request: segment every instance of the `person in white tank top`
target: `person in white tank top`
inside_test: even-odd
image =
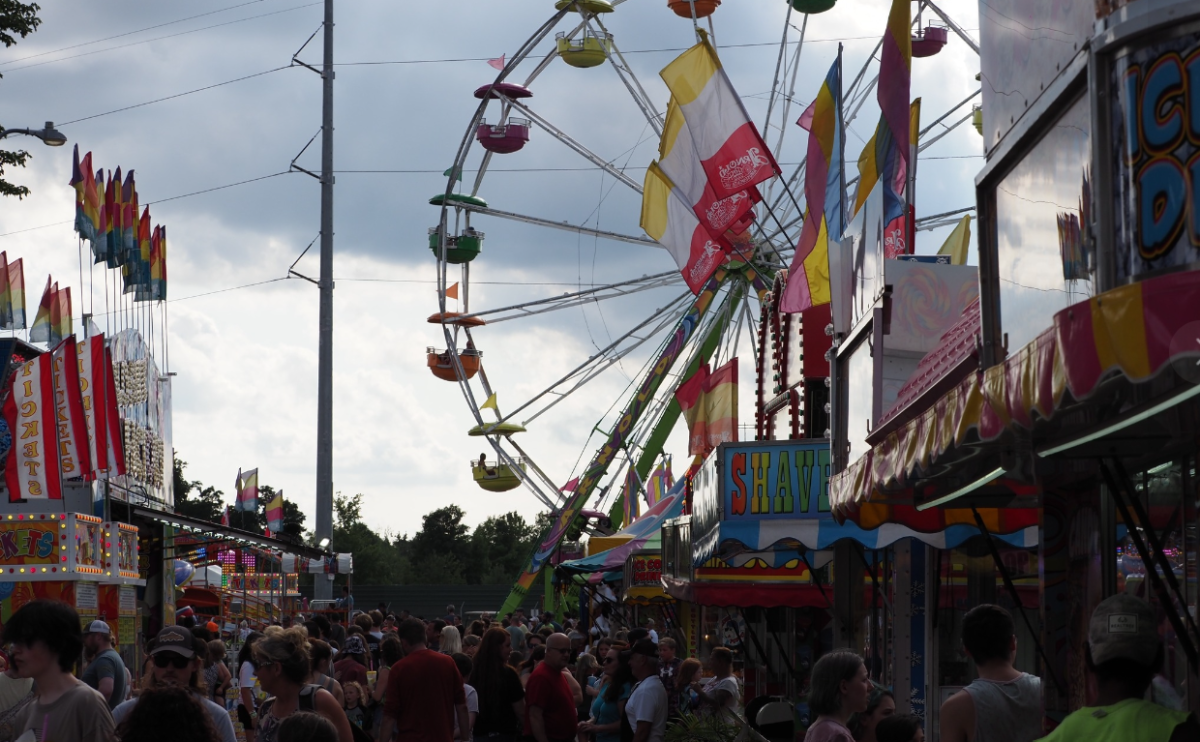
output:
[[[999,605],[982,604],[969,611],[963,619],[963,648],[974,660],[979,677],[943,704],[940,713],[941,742],[1029,742],[1042,737],[1041,679],[1013,668],[1017,644],[1012,616]]]

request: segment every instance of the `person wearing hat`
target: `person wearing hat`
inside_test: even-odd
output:
[[[157,634],[151,651],[150,688],[174,687],[186,689],[192,692],[208,714],[222,742],[238,742],[228,710],[208,699],[201,684],[204,670],[204,660],[207,644],[182,626],[174,625],[165,627]],[[121,703],[112,710],[113,721],[119,726],[131,713],[144,696]]]
[[[624,723],[629,724],[629,730],[623,730],[623,738],[627,738],[631,732],[634,742],[663,742],[668,718],[668,699],[666,690],[658,674],[659,668],[658,646],[647,638],[642,638],[631,648],[630,667],[637,681],[626,704]]]
[[[362,637],[358,634],[350,634],[346,639],[344,646],[338,654],[339,660],[334,663],[334,676],[336,680],[344,685],[350,682],[357,682],[361,685],[368,686],[368,669],[366,665],[366,646]]]
[[[1106,599],[1095,608],[1089,623],[1086,663],[1096,682],[1096,705],[1083,707],[1069,715],[1043,742],[1064,742],[1070,740],[1086,740],[1094,742],[1180,742],[1200,740],[1200,725],[1195,714],[1170,709],[1143,699],[1163,663],[1164,649],[1158,632],[1155,612],[1147,602],[1122,592]]]
[[[111,630],[108,624],[100,619],[90,623],[84,635],[85,649],[93,658],[84,671],[81,679],[89,686],[99,691],[108,703],[111,710],[126,699],[127,680],[126,671],[122,658],[112,647]]]

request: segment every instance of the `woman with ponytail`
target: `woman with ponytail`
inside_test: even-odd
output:
[[[353,731],[344,711],[333,695],[319,686],[305,683],[311,671],[310,647],[304,629],[296,627],[279,632],[273,632],[253,646],[253,660],[260,685],[271,696],[260,709],[257,742],[279,742],[278,730],[283,720],[298,711],[309,711],[317,713],[332,722],[337,730],[339,742],[354,742]]]

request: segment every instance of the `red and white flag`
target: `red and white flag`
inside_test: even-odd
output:
[[[225,527],[230,527],[230,517],[229,506],[227,505],[224,510],[221,519],[221,525]]]
[[[52,359],[56,412],[56,424],[59,447],[60,469],[63,479],[83,478],[89,476],[92,470],[86,421],[84,415],[78,366],[76,342],[75,337],[68,337],[51,352]]]
[[[769,179],[780,172],[772,154],[754,125],[726,74],[713,47],[705,39],[670,63],[660,74],[678,105],[689,127],[698,157],[717,198],[723,199]]]
[[[100,334],[76,343],[76,351],[78,362],[78,379],[87,438],[90,469],[87,474],[88,479],[94,479],[97,473],[107,468],[107,392],[106,373],[107,369],[104,336]]]
[[[126,474],[126,464],[124,454],[124,442],[121,422],[118,410],[112,362],[111,350],[105,348],[105,403],[107,430],[107,438],[106,442],[108,465],[108,476],[121,476]]]
[[[14,373],[11,392],[4,403],[3,414],[11,434],[12,442],[5,469],[5,476],[11,502],[30,500],[61,499],[61,480],[56,429],[52,355],[44,354],[18,367]]]
[[[659,150],[659,167],[692,206],[697,218],[709,233],[723,242],[728,241],[726,230],[739,234],[746,230],[754,218],[753,207],[763,199],[754,186],[724,198],[718,198],[710,182],[697,153],[690,129],[676,100],[672,98],[669,103]]]
[[[656,163],[652,162],[644,180],[641,228],[671,254],[691,291],[697,294],[725,258],[725,246],[705,229],[683,197]]]
[[[487,62],[490,66],[497,70],[503,70],[506,64],[505,59],[506,54],[502,54],[501,58],[489,59]]]

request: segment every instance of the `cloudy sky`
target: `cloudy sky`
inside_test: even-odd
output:
[[[253,467],[313,517],[318,290],[307,281],[282,279],[319,230],[319,185],[306,175],[285,172],[321,124],[321,84],[316,74],[289,61],[321,23],[322,3],[303,0],[223,1],[181,4],[131,0],[43,2],[39,32],[0,54],[5,127],[26,127],[51,119],[101,167],[135,169],[141,199],[170,231],[169,369],[174,379],[174,446],[191,477],[231,492],[237,469]],[[435,265],[426,238],[439,213],[426,200],[445,189],[448,168],[478,102],[470,94],[496,74],[483,60],[513,53],[553,12],[550,0],[495,3],[341,0],[336,9],[335,491],[365,494],[365,516],[379,530],[414,533],[424,513],[448,503],[461,505],[470,525],[513,508],[532,518],[543,506],[523,489],[497,495],[476,489],[467,463],[483,449],[464,433],[474,422],[456,386],[433,378],[425,368],[425,348],[444,343],[425,318],[436,310]],[[471,267],[471,309],[499,307],[667,270],[674,264],[662,250],[480,217],[474,225],[487,233],[483,254]],[[475,334],[502,409],[533,394],[680,294],[679,284],[628,298],[486,327]],[[105,330],[105,272],[81,265],[72,220],[71,147],[51,150],[30,139],[31,165],[8,176],[34,190],[30,199],[6,201],[0,215],[0,249],[25,260],[29,310],[32,314],[48,273],[74,289],[76,312],[91,311]],[[495,157],[479,192],[495,208],[635,235],[640,197],[545,133],[536,129],[523,152]],[[531,107],[639,183],[658,143],[612,68],[573,69],[556,60],[536,79]],[[660,338],[534,421],[520,443],[553,479],[575,476],[600,443],[592,428],[603,422]],[[713,18],[716,43],[732,80],[759,123],[764,119],[783,32],[785,2],[728,2]],[[833,11],[809,18],[790,117],[794,121],[815,93],[842,42],[848,82],[860,70],[885,26],[886,0],[843,0]],[[660,110],[668,97],[656,72],[695,40],[690,23],[672,15],[663,0],[629,0],[603,20],[638,78]],[[972,205],[982,139],[964,125],[926,151],[918,173],[918,214],[931,214]],[[926,123],[977,88],[978,58],[954,37],[939,57],[914,61],[913,96],[923,96]],[[853,162],[879,116],[872,95],[847,136],[847,158]],[[754,369],[745,331],[741,335],[742,424],[753,423],[750,389]],[[806,147],[799,128],[788,127],[778,160],[795,165]],[[977,29],[975,2],[944,3],[966,29]],[[917,252],[935,252],[948,231],[919,234]],[[298,56],[313,65],[322,59],[319,34]],[[315,245],[295,269],[315,278],[318,268]],[[685,441],[677,432],[667,447],[683,469]],[[298,162],[319,170],[319,141]],[[469,189],[480,154],[473,150],[465,175]],[[553,47],[551,38],[532,55],[540,60]],[[535,63],[530,61],[512,79],[525,80]]]

